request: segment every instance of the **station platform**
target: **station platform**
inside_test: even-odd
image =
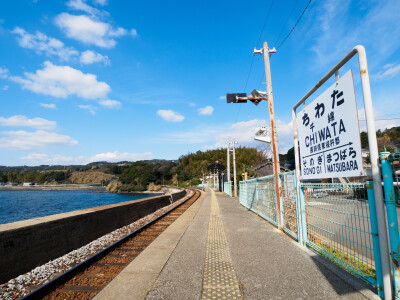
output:
[[[172,224],[143,252],[96,296],[96,300],[103,299],[380,299],[371,287],[320,256],[303,247],[269,223],[240,205],[238,199],[208,190],[180,217]]]

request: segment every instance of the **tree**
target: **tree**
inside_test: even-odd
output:
[[[367,149],[369,149],[368,136],[367,132],[361,132],[360,136],[361,142],[361,147]]]
[[[286,155],[286,159],[287,161],[291,161],[295,160],[295,158],[294,147],[293,147],[289,149]]]

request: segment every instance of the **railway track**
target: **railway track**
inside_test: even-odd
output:
[[[116,242],[45,284],[21,298],[25,300],[36,299],[91,299],[98,293],[147,247],[155,239],[200,197],[200,191],[194,190],[192,196],[178,206],[145,225]]]

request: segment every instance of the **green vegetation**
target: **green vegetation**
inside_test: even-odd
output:
[[[85,165],[55,166],[50,166],[46,165],[33,167],[25,166],[10,167],[0,166],[0,182],[11,182],[20,184],[24,182],[33,182],[41,184],[48,183],[71,183],[70,179],[73,172],[96,171],[114,175],[119,178],[119,190],[124,191],[145,191],[150,183],[157,185],[178,185],[182,186],[197,185],[201,182],[200,180],[203,176],[208,174],[207,166],[217,161],[226,166],[227,164],[226,149],[220,148],[215,150],[201,151],[181,156],[178,161],[158,160],[139,161],[133,163],[125,161],[116,163],[102,162],[96,162]],[[237,180],[241,180],[241,174],[246,171],[250,177],[255,173],[249,168],[263,162],[267,159],[261,151],[254,148],[244,147],[238,147],[236,150]],[[377,136],[379,151],[388,151],[392,152],[399,151],[400,147],[400,126],[384,130],[377,130]],[[285,154],[280,154],[280,163],[283,164],[294,160],[294,149],[293,147]],[[362,147],[368,149],[368,137],[366,132],[361,132],[360,138]],[[102,180],[102,185],[108,184],[110,180]]]
[[[221,149],[202,151],[181,156],[177,163],[169,161],[163,161],[149,162],[141,161],[133,163],[121,173],[119,180],[122,185],[119,188],[120,191],[139,191],[146,190],[148,185],[151,183],[158,185],[177,185],[181,186],[196,185],[201,183],[200,179],[204,174],[208,174],[207,170],[207,166],[217,161],[226,166],[226,149]],[[265,161],[265,158],[261,152],[254,148],[238,147],[236,150],[236,159],[238,174],[238,179],[240,179],[240,174],[244,171],[248,171],[250,167]]]
[[[31,182],[35,182],[41,184],[48,182],[68,183],[68,180],[72,173],[73,172],[69,170],[65,171],[29,171],[31,170],[25,171],[16,170],[12,171],[5,172],[0,170],[0,182],[9,182],[16,183]]]
[[[187,182],[193,179],[198,179],[203,177],[203,174],[208,174],[207,170],[207,166],[217,161],[226,166],[227,164],[227,153],[226,149],[221,148],[214,150],[209,150],[204,152],[200,151],[180,157],[177,170],[178,178],[179,182]],[[255,148],[243,147],[238,147],[235,152],[236,154],[236,161],[238,177],[243,172],[253,166],[261,163],[266,160],[263,154]]]
[[[286,162],[290,162],[295,160],[294,146],[293,148],[290,148],[286,154],[279,154],[279,160],[282,165]]]
[[[385,150],[390,152],[392,153],[400,150],[400,126],[396,126],[398,127],[391,127],[393,128],[382,130],[384,131],[378,130],[376,133],[378,145],[378,148],[379,152],[385,151]],[[368,149],[368,137],[366,132],[361,132],[360,136],[361,138],[361,147],[364,148]]]
[[[129,168],[125,169],[120,175],[119,180],[123,185],[118,189],[121,191],[142,191],[147,190],[147,186],[151,183],[153,183],[157,185],[170,183],[172,179],[173,175],[176,171],[176,163],[170,161],[151,163],[147,163],[143,161],[139,161],[131,164]]]
[[[317,245],[321,247],[323,250],[327,252],[328,253],[321,252],[323,253],[320,253],[330,259],[329,254],[330,254],[338,258],[342,261],[348,264],[358,270],[362,272],[366,275],[372,278],[376,278],[376,270],[367,264],[361,259],[357,258],[355,253],[352,251],[350,251],[354,253],[348,253],[338,249],[334,247],[333,246],[323,242],[317,243]],[[342,266],[335,261],[333,260],[335,263],[342,267]]]

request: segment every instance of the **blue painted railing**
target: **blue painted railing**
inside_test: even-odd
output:
[[[380,262],[379,241],[377,234],[377,226],[373,193],[371,195],[371,186],[362,183],[314,184],[300,184],[298,200],[296,187],[297,181],[294,172],[288,172],[279,174],[281,222],[281,229],[293,238],[302,242],[303,244],[326,257],[349,272],[355,275],[378,289],[378,294],[382,296],[382,274]],[[242,205],[265,219],[278,228],[278,214],[275,179],[273,175],[239,182],[240,195],[239,200]]]

